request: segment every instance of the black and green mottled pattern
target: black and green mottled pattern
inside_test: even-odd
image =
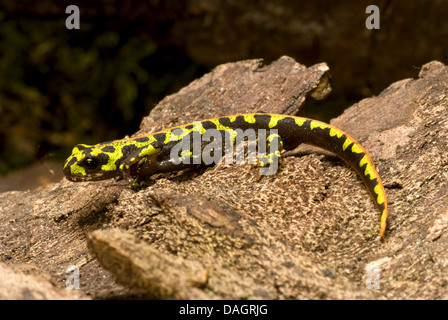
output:
[[[371,158],[363,147],[346,133],[328,124],[307,118],[275,114],[259,114],[255,113],[236,115],[204,120],[195,124],[187,124],[144,136],[102,143],[92,146],[80,144],[74,147],[72,154],[65,162],[63,170],[67,178],[71,181],[79,181],[100,180],[115,177],[133,177],[142,180],[149,178],[152,174],[182,169],[195,164],[173,164],[170,155],[171,150],[182,138],[194,134],[202,134],[210,129],[216,129],[223,133],[234,134],[236,129],[277,129],[284,149],[289,150],[294,148],[303,143],[313,145],[331,151],[343,159],[359,174],[366,186],[381,214],[381,224],[380,237],[385,231],[388,211],[386,194],[380,177],[376,170]]]

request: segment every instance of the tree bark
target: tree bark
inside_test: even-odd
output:
[[[381,242],[378,237],[379,215],[361,181],[351,169],[335,156],[313,150],[305,155],[282,158],[278,174],[256,180],[256,170],[247,165],[219,165],[155,177],[152,185],[139,192],[128,190],[128,181],[108,181],[72,183],[65,180],[50,186],[24,192],[0,193],[1,274],[14,270],[10,265],[23,264],[33,265],[39,272],[51,275],[50,291],[64,288],[67,266],[76,265],[81,275],[80,295],[103,299],[116,297],[174,299],[446,299],[448,222],[447,202],[448,168],[447,66],[435,61],[423,66],[418,79],[407,79],[392,84],[378,96],[360,101],[330,123],[349,133],[369,151],[386,186],[390,211],[387,233]],[[140,134],[196,120],[228,114],[258,111],[297,114],[308,97],[324,98],[329,92],[326,64],[305,68],[286,56],[267,66],[262,66],[258,59],[222,65],[161,102],[142,123]],[[55,295],[45,294],[43,298],[53,299]],[[14,280],[23,285],[23,280],[18,277]]]

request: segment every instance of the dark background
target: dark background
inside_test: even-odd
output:
[[[140,122],[159,101],[169,94],[175,92],[221,63],[254,58],[263,58],[267,64],[285,54],[307,66],[326,61],[330,68],[332,93],[325,101],[307,103],[305,115],[326,121],[342,113],[344,109],[362,98],[378,94],[394,81],[417,76],[421,65],[433,60],[446,61],[448,50],[448,1],[301,1],[175,0],[46,1],[3,1],[0,5],[0,173],[5,174],[37,161],[62,160],[69,155],[71,148],[78,143],[93,143],[120,138],[136,132]],[[366,6],[376,4],[381,10],[381,30],[368,30],[365,26]],[[65,10],[68,5],[77,5],[80,10],[80,30],[67,30],[65,26],[66,15]]]

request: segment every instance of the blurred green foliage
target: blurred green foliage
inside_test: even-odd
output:
[[[42,21],[13,19],[0,10],[0,175],[35,161],[37,157],[52,156],[61,159],[67,156],[76,143],[94,143],[118,138],[136,131],[141,120],[159,100],[186,84],[203,72],[179,51],[162,49],[153,41],[137,37],[136,32],[129,28],[113,30],[99,27],[93,23],[81,23],[81,30],[67,30],[63,19]]]

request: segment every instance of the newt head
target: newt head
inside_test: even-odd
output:
[[[79,144],[73,148],[72,153],[66,160],[63,166],[63,171],[67,179],[74,182],[83,181],[101,180],[110,178],[120,176],[120,171],[117,165],[117,160],[123,156],[116,158],[115,150],[113,146],[105,144],[91,145]]]

